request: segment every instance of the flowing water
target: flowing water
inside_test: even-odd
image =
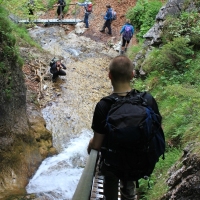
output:
[[[97,43],[85,37],[71,33],[66,35],[63,29],[58,27],[41,28],[37,27],[30,30],[30,34],[41,44],[42,48],[46,50],[53,55],[57,56],[62,55],[64,64],[66,64],[67,69],[66,71],[67,75],[60,78],[55,84],[49,81],[45,82],[47,88],[45,97],[47,104],[42,110],[43,116],[46,122],[47,129],[51,131],[53,135],[53,141],[54,147],[58,150],[59,154],[44,160],[26,188],[28,194],[35,193],[41,199],[71,200],[86,162],[88,156],[86,151],[89,140],[92,136],[91,124],[93,111],[97,102],[104,96],[109,94],[112,90],[108,76],[108,66],[111,58],[117,55],[117,52],[107,47],[101,43]]]

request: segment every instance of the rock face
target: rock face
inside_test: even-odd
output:
[[[14,40],[10,34],[11,30],[8,26],[9,22],[2,18],[0,28],[0,39],[0,113],[0,199],[6,197],[7,195],[23,193],[29,177],[33,175],[33,174],[41,162],[50,152],[55,154],[55,151],[52,147],[52,137],[50,132],[45,127],[45,122],[42,118],[40,112],[36,106],[32,106],[27,111],[26,96],[26,87],[24,83],[24,79],[21,67],[22,63],[16,52],[14,45],[15,45]]]
[[[190,144],[184,149],[184,153],[182,157],[169,171],[170,178],[166,181],[170,189],[168,193],[161,198],[161,200],[190,200],[188,199],[195,200],[199,200],[200,198],[200,156],[192,152],[195,147],[199,147],[199,144]]]
[[[146,57],[147,57],[149,53],[154,47],[158,47],[162,45],[161,36],[164,23],[165,23],[166,17],[170,15],[177,16],[183,11],[188,11],[188,12],[196,10],[197,11],[200,9],[199,4],[195,1],[179,0],[168,0],[168,1],[160,10],[156,17],[155,22],[155,23],[151,29],[143,36],[145,39],[143,46],[143,48],[134,59],[133,63],[136,69],[140,75],[145,75],[145,73],[142,68]]]

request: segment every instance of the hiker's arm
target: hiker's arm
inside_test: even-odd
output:
[[[66,66],[65,65],[61,63],[62,68],[65,69],[66,69]]]
[[[134,33],[134,28],[132,27],[131,31],[132,29],[132,37]]]
[[[125,26],[123,26],[120,31],[120,35],[124,32]]]
[[[96,132],[94,132],[94,136],[93,137],[90,141],[88,145],[87,152],[88,150],[88,154],[90,153],[91,149],[94,149],[98,151],[100,150],[103,140],[105,136],[104,134],[100,134]]]

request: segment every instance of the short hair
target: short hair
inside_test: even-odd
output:
[[[111,5],[109,4],[106,5],[107,8],[111,8]]]
[[[133,64],[129,58],[123,55],[121,55],[116,57],[115,57],[111,62],[109,66],[110,73],[112,78],[112,81],[117,82],[129,82],[132,78],[133,68],[134,70]]]
[[[126,19],[126,23],[131,23],[131,20],[130,19]]]

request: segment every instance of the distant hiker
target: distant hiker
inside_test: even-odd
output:
[[[66,66],[63,64],[62,64],[60,60],[56,58],[53,58],[50,63],[50,71],[53,75],[52,80],[52,82],[56,82],[56,80],[59,75],[61,76],[65,76],[66,74],[66,72],[62,70],[63,69],[61,68],[66,69]]]
[[[60,19],[64,18],[63,11],[66,5],[66,4],[65,0],[58,0],[57,4],[53,5],[56,6],[57,6],[57,10],[58,20],[62,20]]]
[[[30,0],[27,5],[28,7],[28,14],[30,15],[34,15],[34,11],[35,7],[34,0]],[[31,19],[31,17],[29,17],[29,22]]]
[[[134,31],[134,27],[131,25],[130,20],[131,19],[126,19],[126,23],[125,24],[122,28],[120,32],[120,36],[122,33],[122,45],[120,54],[122,54],[127,51],[127,48],[129,44],[132,37],[133,37]]]
[[[136,89],[132,89],[130,82],[134,76],[133,65],[132,61],[128,57],[121,55],[114,58],[109,65],[109,75],[113,89],[113,93],[110,95],[103,98],[96,104],[92,122],[93,136],[89,142],[87,150],[89,154],[92,148],[101,152],[100,163],[100,171],[104,177],[103,187],[105,200],[118,200],[118,195],[119,181],[120,179],[120,191],[122,200],[134,200],[136,197],[136,193],[135,189],[139,179],[143,178],[147,179],[151,174],[160,156],[164,154],[165,148],[165,140],[163,131],[161,125],[162,118],[159,111],[157,103],[153,96],[147,92],[140,92]]]
[[[84,6],[85,10],[84,20],[85,26],[85,28],[89,28],[89,25],[88,20],[89,16],[92,12],[92,2],[88,1],[90,0],[86,0],[84,1],[86,2],[82,3],[77,2],[78,5],[80,6]]]
[[[105,29],[108,28],[108,34],[111,35],[112,33],[111,27],[112,19],[112,9],[110,5],[108,3],[106,6],[107,10],[105,15],[104,18],[105,21],[103,26],[101,30],[99,31],[101,32],[105,32]]]

